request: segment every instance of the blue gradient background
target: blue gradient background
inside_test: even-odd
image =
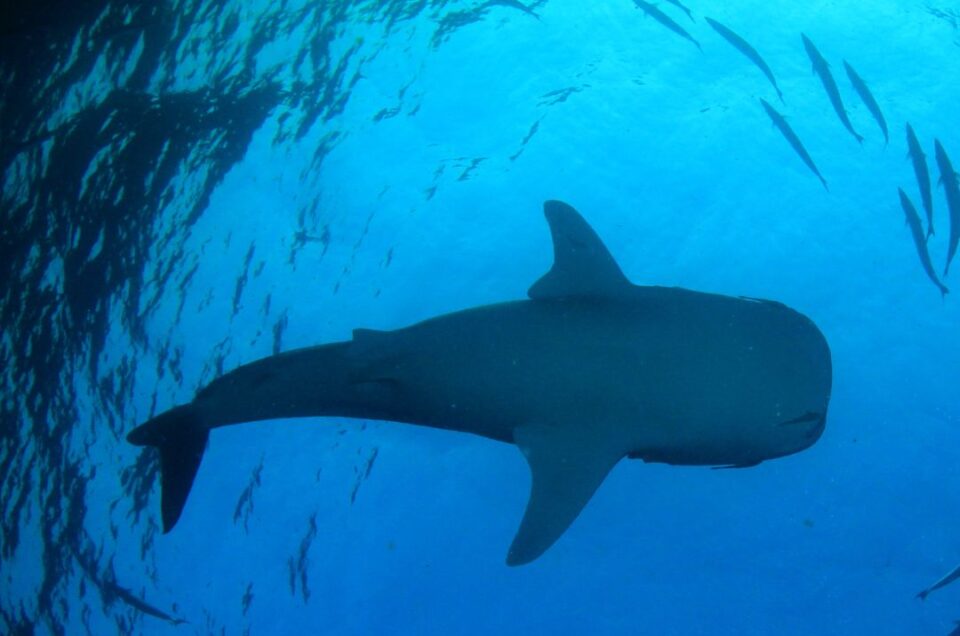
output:
[[[536,7],[540,20],[508,6],[492,5],[436,41],[445,16],[478,8],[480,3],[406,3],[413,17],[388,25],[385,3],[348,3],[327,46],[332,62],[346,65],[343,111],[318,120],[301,139],[276,140],[276,133],[305,115],[287,103],[273,109],[191,228],[180,228],[205,166],[183,166],[153,231],[175,239],[157,243],[146,268],[143,299],[159,294],[162,302],[145,316],[149,345],[137,345],[117,317],[98,359],[104,375],[132,351],[140,361],[124,414],[128,429],[149,416],[154,392],[158,411],[184,401],[213,376],[211,357],[220,342],[225,370],[271,353],[273,325],[286,313],[283,349],[348,338],[353,327],[389,329],[455,309],[519,297],[551,264],[551,244],[540,206],[548,197],[568,201],[593,224],[631,281],[779,300],[813,318],[832,345],[835,382],[826,433],[809,451],[744,470],[719,471],[621,462],[562,540],[531,566],[507,568],[503,561],[529,492],[528,468],[516,448],[465,435],[384,423],[324,419],[254,424],[215,430],[182,520],[141,555],[140,539],[159,522],[159,486],[138,520],[115,501],[123,493],[117,476],[141,451],[112,436],[97,435],[98,401],[85,374],[75,376],[81,417],[67,451],[97,468],[87,485],[83,526],[122,585],[188,624],[175,626],[80,591],[81,574],[58,587],[65,633],[116,633],[123,614],[132,633],[323,634],[947,634],[960,616],[960,587],[947,587],[922,603],[913,596],[959,563],[960,313],[954,294],[942,299],[921,268],[895,192],[899,185],[920,205],[902,128],[910,121],[923,142],[934,180],[933,137],[960,161],[958,30],[924,2],[690,2],[696,22],[664,2],[661,7],[703,44],[703,54],[625,1],[592,3],[551,0]],[[265,15],[286,15],[272,3],[224,3],[241,20],[230,49],[203,44],[216,22],[188,18],[188,6],[172,3],[189,38],[151,80],[157,93],[200,88],[241,59],[251,24]],[[16,553],[1,564],[3,606],[34,612],[44,546],[34,527],[43,510],[33,502]],[[313,72],[290,61],[317,36],[301,23],[283,23],[275,39],[257,54],[254,73],[290,88]],[[830,62],[863,147],[841,127],[803,50],[799,33],[807,33]],[[786,101],[781,105],[761,72],[705,25],[704,14],[725,23],[755,46],[775,71]],[[757,100],[762,96],[784,112],[830,184],[826,192],[768,120]],[[78,109],[124,79],[123,66],[107,55],[61,107]],[[866,78],[892,131],[889,146],[842,72],[845,58]],[[941,188],[936,188],[932,257],[942,269],[949,223]],[[181,352],[182,382],[154,370],[161,343]],[[239,498],[262,462],[248,527],[233,520]],[[256,246],[236,314],[233,295],[250,245]],[[289,260],[298,230],[319,237],[325,227],[330,243],[308,242]],[[151,273],[173,264],[174,282],[151,286]],[[308,592],[290,568],[302,555]],[[378,455],[367,479],[361,477],[374,448]],[[551,91],[578,89],[557,104]],[[241,600],[249,585],[254,597],[245,613]],[[318,162],[318,147],[338,135]],[[197,267],[182,290],[174,283]]]

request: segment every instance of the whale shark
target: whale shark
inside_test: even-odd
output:
[[[530,499],[507,555],[507,565],[527,564],[541,556],[571,525],[614,466],[624,458],[667,464],[743,468],[802,451],[815,443],[824,431],[832,381],[831,355],[825,337],[808,317],[778,302],[657,286],[631,284],[599,237],[574,208],[560,201],[546,201],[544,210],[553,240],[554,261],[551,269],[528,289],[528,298],[481,306],[442,315],[393,331],[355,329],[350,340],[283,352],[237,367],[200,390],[192,401],[157,415],[127,434],[129,443],[158,448],[161,474],[161,514],[164,532],[169,532],[179,520],[213,428],[246,422],[284,418],[330,416],[394,421],[469,433],[518,446],[530,467]]]

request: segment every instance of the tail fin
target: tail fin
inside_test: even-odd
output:
[[[194,480],[207,444],[209,431],[200,418],[195,407],[188,404],[174,408],[155,417],[130,432],[127,437],[128,442],[140,446],[153,446],[159,450],[161,465],[161,507],[163,532],[169,532],[180,517]]]

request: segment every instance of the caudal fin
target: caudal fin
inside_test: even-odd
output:
[[[163,532],[169,532],[180,517],[194,480],[207,444],[209,431],[198,415],[195,408],[188,404],[174,408],[155,417],[130,432],[127,437],[128,442],[140,446],[151,446],[159,449],[161,466],[161,507]]]

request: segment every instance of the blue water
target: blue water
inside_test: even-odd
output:
[[[0,475],[0,631],[13,634],[949,634],[960,614],[960,583],[914,598],[960,562],[959,291],[943,298],[924,273],[897,197],[898,186],[921,205],[903,130],[910,121],[922,142],[934,183],[934,235],[927,244],[937,273],[945,266],[950,222],[934,156],[935,136],[959,163],[960,9],[946,2],[689,2],[694,21],[668,2],[659,7],[701,43],[702,52],[627,1],[539,0],[525,12],[511,2],[246,2],[186,0],[151,9],[116,0],[22,15],[0,37],[3,196]],[[529,469],[515,446],[435,429],[333,418],[251,424],[215,430],[179,525],[162,536],[156,458],[122,439],[138,422],[184,401],[221,373],[274,352],[348,338],[356,326],[388,330],[458,309],[520,297],[551,265],[552,246],[540,206],[547,198],[565,200],[585,215],[632,282],[779,300],[812,318],[831,344],[834,383],[826,431],[817,444],[801,453],[738,471],[620,462],[561,540],[533,564],[509,569],[503,561],[529,495]],[[841,126],[801,44],[806,33],[829,61],[862,146]],[[756,67],[706,25],[704,15],[724,23],[754,45],[776,74],[784,103]],[[758,99],[765,98],[787,118],[829,184],[828,192],[769,121]],[[866,79],[890,127],[889,145],[842,71],[845,59]]]

